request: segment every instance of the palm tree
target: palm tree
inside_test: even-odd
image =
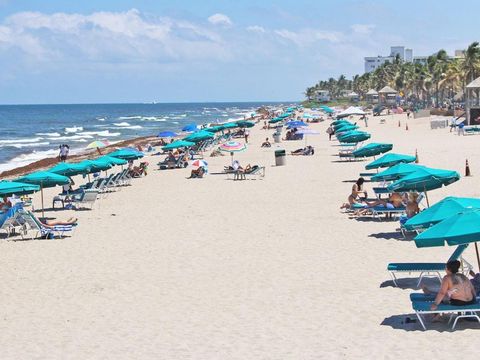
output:
[[[470,82],[474,80],[478,76],[480,68],[480,51],[479,42],[474,42],[469,45],[465,52],[465,54],[462,65],[462,70],[464,71],[466,82]]]

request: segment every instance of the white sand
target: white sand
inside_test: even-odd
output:
[[[453,248],[416,249],[414,243],[393,238],[398,222],[351,220],[337,208],[348,196],[352,183],[341,181],[356,179],[366,162],[336,162],[334,142],[329,143],[325,131],[327,123],[311,125],[322,134],[307,139],[317,150],[313,157],[288,157],[286,167],[274,167],[273,149],[260,149],[259,144],[273,132],[253,128],[249,150],[237,155],[241,162],[267,166],[265,180],[232,181],[221,175],[210,175],[203,179],[186,180],[190,170],[151,171],[147,177],[135,180],[131,186],[100,200],[92,211],[49,211],[46,215],[63,219],[72,215],[79,216],[79,228],[71,238],[37,241],[5,241],[1,242],[2,264],[0,269],[2,322],[0,328],[0,359],[306,359],[339,358],[403,358],[433,356],[440,359],[456,356],[460,347],[463,359],[476,357],[478,325],[468,322],[460,323],[456,332],[449,332],[446,324],[435,325],[432,330],[421,332],[419,324],[402,324],[405,316],[412,313],[409,297],[412,289],[392,288],[386,268],[389,261],[445,261]],[[409,131],[404,130],[404,116],[398,116],[381,126],[378,117],[370,118],[368,131],[373,132],[372,141],[394,142],[394,151],[413,154],[417,147],[421,163],[430,166],[457,170],[463,175],[465,158],[469,159],[473,176],[429,194],[432,204],[447,195],[480,196],[480,169],[477,158],[479,136],[453,136],[448,129],[430,130],[426,120],[409,120]],[[231,160],[226,157],[208,158],[210,172],[220,171]],[[280,144],[290,150],[304,146],[303,141]],[[472,247],[466,250],[466,258],[476,265],[474,251]],[[57,189],[48,189],[45,197],[49,204]],[[150,158],[151,168],[160,159]],[[402,118],[402,128],[397,127],[397,118]]]

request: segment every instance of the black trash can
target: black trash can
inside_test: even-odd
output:
[[[278,166],[282,166],[286,165],[286,151],[283,149],[278,149],[280,150],[275,150],[275,165]]]

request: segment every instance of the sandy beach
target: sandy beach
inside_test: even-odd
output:
[[[273,130],[260,130],[260,124],[252,128],[247,151],[234,155],[242,163],[266,166],[266,177],[256,180],[234,181],[223,175],[209,175],[202,179],[187,180],[191,169],[159,171],[155,165],[164,156],[147,156],[151,168],[148,175],[98,201],[92,211],[48,210],[45,216],[63,219],[77,215],[80,224],[72,237],[50,240],[2,242],[1,290],[2,318],[0,329],[0,359],[334,359],[434,357],[440,359],[456,357],[460,348],[463,359],[476,357],[475,335],[480,325],[461,321],[453,333],[446,323],[432,324],[429,331],[422,331],[419,323],[404,324],[405,317],[413,314],[409,298],[412,288],[394,288],[385,267],[392,261],[445,261],[453,251],[451,247],[418,249],[413,242],[403,240],[397,230],[399,222],[349,219],[338,207],[346,200],[354,180],[369,161],[339,163],[337,141],[328,141],[326,122],[310,125],[321,134],[308,137],[308,144],[315,147],[315,156],[288,156],[286,166],[274,167],[274,151],[278,147],[259,148],[266,136],[272,139]],[[417,150],[422,165],[455,170],[464,175],[465,159],[469,160],[472,174],[449,186],[428,193],[431,205],[447,195],[480,197],[480,172],[477,136],[457,136],[445,129],[431,130],[428,118],[408,120],[409,131],[405,130],[406,114],[368,118],[371,141],[394,143],[394,152],[412,154]],[[210,173],[218,172],[231,162],[229,155],[207,159]],[[288,151],[304,147],[304,140],[277,144]],[[474,247],[469,247],[465,254],[466,259],[476,265]],[[44,191],[48,208],[57,188]],[[34,195],[34,204],[39,208],[39,194]]]

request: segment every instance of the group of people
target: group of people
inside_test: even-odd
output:
[[[369,200],[367,191],[364,188],[365,179],[361,176],[352,187],[352,191],[348,197],[346,202],[341,205],[340,209],[355,209],[354,216],[361,216],[366,214],[374,207],[382,207],[388,210],[403,208],[405,208],[406,217],[402,219],[403,222],[417,214],[420,210],[418,204],[418,200],[419,194],[416,192],[411,192],[402,194],[394,192],[386,199],[381,199]]]

